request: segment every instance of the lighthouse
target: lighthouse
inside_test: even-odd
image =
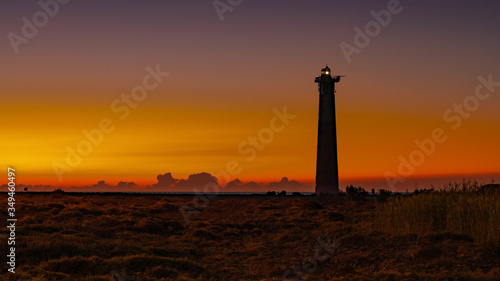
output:
[[[339,82],[341,76],[332,76],[330,68],[327,65],[321,72],[321,76],[315,78],[315,83],[318,83],[319,95],[319,109],[318,128],[317,151],[316,180],[316,185],[315,192],[317,195],[322,194],[338,194],[339,190],[338,164],[337,149],[336,123],[335,102],[335,83]]]

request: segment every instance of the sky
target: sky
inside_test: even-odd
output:
[[[483,181],[500,180],[500,150],[498,146],[500,118],[500,72],[499,1],[486,1],[377,1],[280,1],[152,1],[22,1],[8,0],[0,2],[0,51],[1,135],[0,144],[0,166],[16,168],[16,181],[25,185],[90,186],[103,180],[112,185],[127,181],[142,186],[158,184],[157,176],[170,173],[179,180],[203,172],[216,175],[221,183],[238,179],[244,182],[280,182],[283,177],[307,184],[300,187],[304,191],[313,191],[316,160],[318,93],[314,79],[327,63],[335,74],[346,75],[337,85],[336,101],[340,186],[355,184],[371,187],[401,190],[420,184],[447,182],[452,179],[471,178]],[[8,183],[6,172],[0,183]]]

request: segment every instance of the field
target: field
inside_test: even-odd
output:
[[[75,195],[59,192],[44,194],[26,193],[16,194],[18,222],[16,228],[16,274],[2,274],[2,280],[285,280],[414,280],[500,280],[500,193],[484,193],[456,190],[451,192],[425,193],[407,197],[378,197],[358,195],[346,195],[334,197],[296,196],[222,196],[211,198],[204,202],[205,207],[190,214],[188,224],[179,210],[179,204],[193,205],[193,196]],[[1,239],[2,271],[7,273],[6,256],[8,248],[5,234]],[[1,212],[1,220],[5,221],[5,212]],[[2,233],[8,232],[4,226]]]

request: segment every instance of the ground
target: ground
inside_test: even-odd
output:
[[[287,278],[294,280],[500,280],[500,248],[496,245],[480,244],[469,236],[450,232],[439,232],[423,235],[412,234],[394,235],[389,230],[380,228],[380,210],[387,203],[375,197],[368,197],[355,200],[347,195],[338,197],[293,196],[220,196],[197,202],[206,207],[198,209],[182,208],[184,215],[179,209],[179,204],[193,207],[193,196],[78,195],[65,193],[52,193],[44,194],[26,193],[16,195],[17,222],[16,227],[16,274],[2,274],[1,280],[283,280]],[[6,273],[7,236],[1,237],[2,269]],[[6,221],[4,212],[0,220]]]

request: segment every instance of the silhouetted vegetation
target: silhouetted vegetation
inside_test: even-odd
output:
[[[364,188],[360,187],[355,187],[352,185],[346,187],[346,192],[349,197],[353,200],[355,201],[366,200],[366,195],[367,197],[368,193]]]
[[[403,235],[410,234],[427,235],[433,233],[451,233],[468,236],[478,244],[489,245],[500,248],[500,192],[484,193],[477,182],[465,181],[464,182],[450,184],[439,190],[433,188],[429,189],[419,190],[415,195],[408,198],[395,198],[380,208],[378,221],[380,228]]]

